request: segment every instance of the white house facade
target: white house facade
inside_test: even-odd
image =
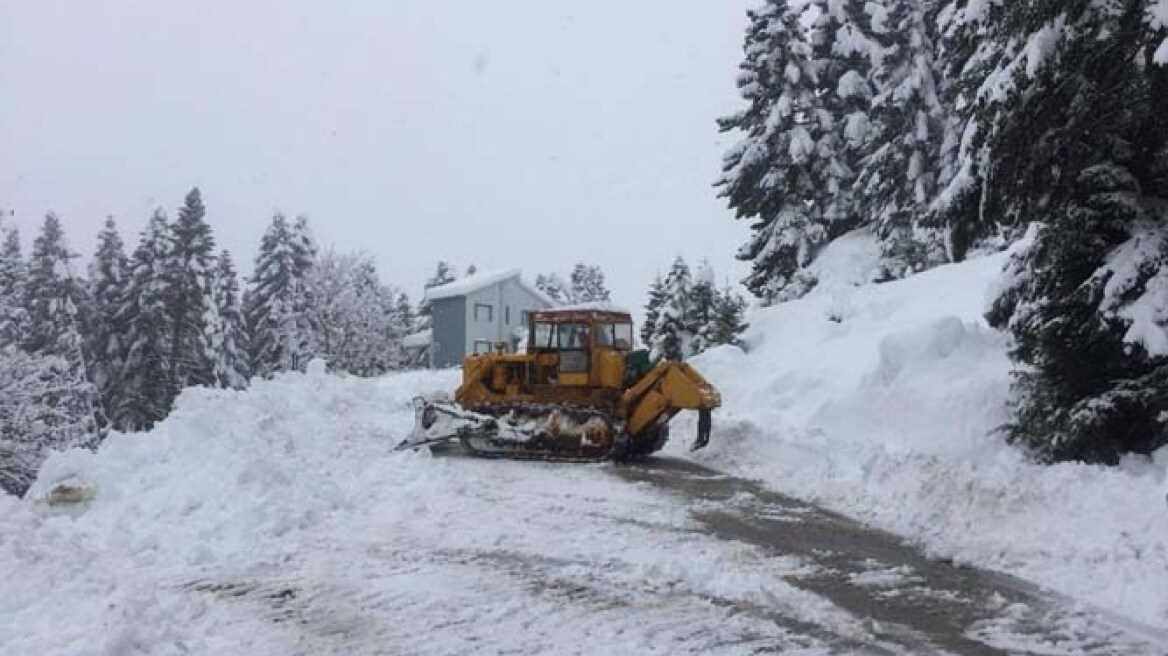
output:
[[[477,273],[451,283],[426,290],[425,299],[431,309],[432,325],[428,337],[421,333],[412,337],[415,349],[425,341],[430,366],[437,368],[459,366],[466,355],[475,352],[476,344],[481,348],[503,341],[514,349],[524,337],[529,311],[554,307],[556,302],[524,281],[518,269],[502,271]]]

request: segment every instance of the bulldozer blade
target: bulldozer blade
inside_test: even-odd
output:
[[[503,443],[524,444],[534,439],[534,434],[525,428],[489,415],[467,410],[452,402],[432,400],[417,396],[414,400],[415,425],[409,437],[395,447],[395,451],[410,450],[454,440],[463,440],[471,435]]]
[[[394,451],[412,450],[452,440],[458,437],[458,427],[465,422],[451,421],[462,417],[457,417],[458,410],[454,408],[448,408],[444,403],[427,399],[423,397],[415,397],[413,401],[415,416],[415,424],[409,436],[395,447]]]

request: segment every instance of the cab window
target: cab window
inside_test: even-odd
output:
[[[632,325],[627,323],[605,323],[597,325],[597,346],[615,348],[618,350],[631,350],[632,346]]]
[[[556,333],[554,324],[544,323],[536,323],[534,329],[532,345],[534,349],[553,349],[557,347],[555,339]]]
[[[597,324],[596,329],[596,345],[599,347],[614,347],[614,324]]]
[[[633,346],[633,328],[631,323],[619,323],[614,325],[614,345],[617,350],[631,350]]]
[[[588,349],[590,345],[589,340],[588,328],[587,324],[561,324],[559,327],[559,348],[562,350],[566,349],[571,350],[581,350]]]

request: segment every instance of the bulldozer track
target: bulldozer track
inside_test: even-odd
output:
[[[472,412],[493,417],[496,422],[504,422],[510,417],[536,418],[556,414],[567,417],[576,425],[583,426],[596,421],[603,422],[608,430],[609,437],[606,444],[591,447],[580,435],[554,435],[546,433],[530,433],[530,439],[523,442],[495,437],[497,426],[484,426],[477,428],[465,428],[459,431],[458,438],[463,448],[475,456],[491,458],[504,458],[533,461],[589,463],[605,461],[617,457],[626,450],[628,438],[621,427],[615,424],[609,414],[593,408],[556,404],[513,403],[509,404],[481,404],[467,408]],[[512,425],[512,430],[524,430],[516,425]]]

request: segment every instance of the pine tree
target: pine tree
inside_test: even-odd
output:
[[[251,338],[250,357],[254,375],[266,377],[280,371],[300,370],[313,356],[315,333],[308,314],[309,300],[308,277],[314,265],[315,251],[306,222],[301,220],[291,227],[283,215],[277,214],[263,237],[250,287],[244,301],[244,313]]]
[[[692,353],[692,300],[690,296],[692,283],[690,267],[678,256],[663,282],[662,291],[665,297],[654,325],[654,330],[647,341],[653,358],[680,361]]]
[[[715,298],[710,320],[704,331],[704,341],[708,346],[727,345],[742,347],[741,335],[748,327],[744,320],[744,314],[746,307],[746,301],[726,287]]]
[[[457,278],[451,265],[444,261],[439,261],[434,274],[423,284],[426,290],[454,282]],[[432,325],[432,310],[428,300],[424,295],[417,308],[416,329],[420,331],[430,329]]]
[[[217,386],[238,389],[247,387],[250,376],[250,365],[248,359],[248,337],[241,307],[239,282],[230,253],[224,249],[217,258],[213,284],[213,294],[218,322],[215,332],[214,347],[214,375]]]
[[[1008,27],[1003,17],[1007,3],[987,3],[981,0],[953,0],[938,13],[937,65],[941,99],[945,113],[937,167],[940,182],[938,195],[928,210],[926,225],[943,232],[947,241],[947,258],[953,261],[963,261],[971,251],[988,244],[998,246],[1017,237],[1016,226],[1006,226],[1000,209],[987,204],[987,193],[995,184],[987,168],[992,161],[988,143],[1009,97],[1016,92],[1015,82],[1022,78],[1015,74],[1029,66],[1030,56],[1020,51],[1030,36],[1019,37],[1016,26]],[[1030,12],[1040,5],[1031,0],[1021,4]]]
[[[441,286],[455,281],[457,277],[454,273],[453,267],[448,263],[440,260],[436,267],[436,271],[425,284],[425,289]]]
[[[24,293],[27,277],[27,268],[22,256],[18,230],[13,226],[9,227],[0,222],[0,347],[11,344],[22,344],[27,337],[28,314],[24,309]]]
[[[602,303],[610,301],[610,293],[606,286],[603,272],[599,266],[577,263],[573,269],[570,276],[571,285],[570,290],[571,302],[576,304],[597,303]]]
[[[408,316],[401,316],[402,293],[381,282],[374,263],[368,256],[357,254],[339,254],[328,252],[320,258],[310,277],[310,287],[322,301],[313,307],[313,323],[319,333],[320,353],[334,370],[364,376],[381,375],[402,365],[405,355],[400,342],[406,333]]]
[[[937,8],[936,0],[890,0],[891,10],[881,20],[880,31],[889,45],[872,73],[876,94],[872,101],[873,151],[864,162],[858,182],[865,205],[885,256],[886,277],[898,277],[946,261],[944,235],[925,226],[929,206],[936,197],[939,183],[938,174],[946,112],[941,102],[935,60],[935,32]]]
[[[170,345],[171,385],[175,394],[186,386],[216,385],[214,364],[216,357],[212,340],[219,321],[213,295],[214,241],[210,228],[205,219],[205,208],[198,187],[190,191],[171,229],[172,243],[166,268],[167,302],[173,332]]]
[[[92,447],[97,440],[96,426],[92,413],[92,385],[79,379],[69,361],[63,356],[30,354],[11,344],[0,347],[0,489],[21,496],[35,478],[42,462],[53,451],[60,451],[75,447]]]
[[[128,279],[116,319],[119,324],[126,326],[125,349],[122,368],[108,409],[114,426],[121,430],[146,430],[169,413],[174,398],[170,358],[173,327],[168,305],[168,289],[167,278],[172,240],[168,221],[161,209],[153,214],[130,261]]]
[[[558,274],[553,272],[545,275],[541,274],[537,275],[534,286],[558,304],[569,304],[570,291],[566,282]]]
[[[821,77],[821,47],[813,49],[797,13],[783,0],[767,0],[761,8],[748,12],[749,22],[737,84],[747,107],[735,115],[718,120],[721,132],[740,131],[745,137],[724,156],[723,174],[716,184],[739,219],[751,219],[752,239],[737,253],[740,259],[752,262],[752,271],[745,283],[752,293],[769,303],[803,295],[815,285],[815,279],[805,269],[825,243],[851,226],[852,212],[841,196],[842,182],[855,173],[848,167],[840,137],[840,125],[828,104]],[[843,87],[842,95],[851,98],[855,89]]]
[[[865,208],[861,207],[852,190],[856,178],[873,145],[873,131],[869,116],[874,90],[872,85],[873,69],[881,64],[886,50],[873,32],[888,32],[884,7],[868,0],[816,0],[810,4],[819,11],[812,27],[811,38],[817,75],[816,80],[826,117],[820,120],[826,131],[816,145],[819,151],[830,155],[831,165],[821,171],[821,183],[825,184],[828,194],[817,199],[823,206],[822,215],[830,240],[864,221]],[[874,31],[869,10],[879,19]]]
[[[651,348],[652,341],[657,329],[657,325],[660,320],[662,309],[667,299],[663,280],[661,276],[657,275],[650,287],[645,308],[646,312],[645,319],[640,332],[641,340],[644,345]]]
[[[684,321],[686,330],[692,337],[686,353],[687,357],[704,351],[717,343],[712,340],[710,333],[712,327],[717,300],[717,292],[714,273],[708,262],[703,262],[694,272],[693,281],[688,294],[689,309]]]
[[[402,292],[398,294],[395,304],[396,321],[400,329],[403,337],[413,332],[417,319],[415,312],[406,293]]]
[[[50,213],[45,219],[41,233],[35,241],[28,267],[28,276],[25,288],[25,305],[29,315],[29,335],[23,347],[29,352],[61,355],[81,361],[80,345],[81,337],[78,314],[85,301],[83,283],[73,275],[70,261],[78,256],[68,249],[58,217]]]
[[[59,407],[60,424],[65,433],[54,433],[54,446],[66,443],[75,446],[94,445],[100,437],[98,430],[104,423],[95,388],[88,377],[88,356],[85,350],[79,309],[86,301],[83,283],[73,276],[70,261],[77,256],[69,250],[58,218],[50,213],[46,218],[40,234],[35,241],[28,267],[28,276],[25,288],[25,308],[29,317],[29,329],[22,349],[35,356],[57,357],[66,364],[68,377],[54,376],[58,382],[42,401]]]
[[[1124,452],[1148,453],[1168,443],[1168,216],[1162,201],[1168,195],[1168,70],[1153,61],[1153,52],[1164,36],[1161,29],[1149,29],[1141,2],[1079,3],[1034,2],[1005,8],[1002,28],[1017,41],[1038,33],[1044,36],[1047,58],[1014,69],[1013,92],[1003,101],[985,148],[992,153],[981,205],[1004,215],[1003,224],[1024,218],[1042,221],[1029,246],[1018,252],[1011,264],[1011,280],[989,314],[992,324],[1009,328],[1016,343],[1011,355],[1024,365],[1016,375],[1017,408],[1008,434],[1044,460],[1082,460],[1115,463]]]
[[[120,321],[119,315],[128,277],[128,260],[125,254],[123,242],[118,232],[113,217],[108,217],[98,237],[98,248],[90,266],[89,281],[92,299],[92,314],[88,333],[90,360],[90,379],[94,382],[104,406],[109,408],[117,393],[114,389],[122,369],[125,346],[122,342],[127,327]]]

